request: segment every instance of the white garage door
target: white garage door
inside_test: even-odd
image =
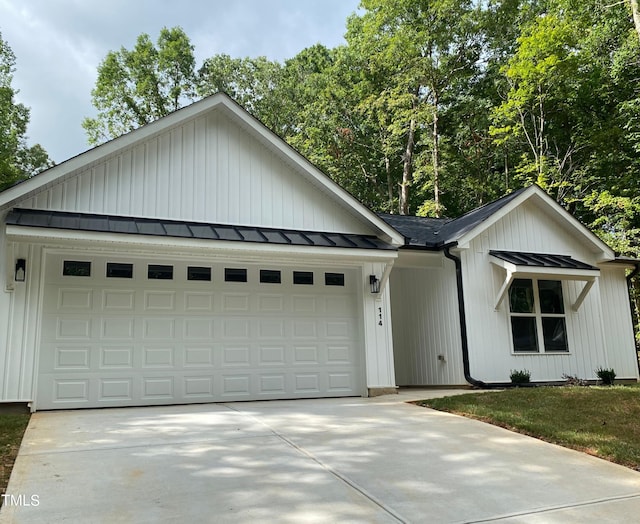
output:
[[[362,394],[363,372],[356,270],[318,269],[196,262],[130,259],[119,257],[85,257],[77,255],[48,255],[46,267],[36,409],[53,409],[358,395]]]

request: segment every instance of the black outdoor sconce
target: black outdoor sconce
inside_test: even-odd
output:
[[[377,275],[370,275],[369,281],[370,280],[371,293],[374,294],[378,294],[380,291],[380,280],[375,276]]]
[[[26,275],[26,260],[22,258],[16,260],[14,280],[17,282],[24,282]]]

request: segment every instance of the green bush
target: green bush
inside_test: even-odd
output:
[[[595,371],[598,377],[604,385],[613,385],[615,380],[616,374],[613,368],[609,369],[605,369],[601,367]]]
[[[531,372],[525,369],[526,370],[511,370],[510,377],[512,384],[522,384],[529,383],[531,376]]]

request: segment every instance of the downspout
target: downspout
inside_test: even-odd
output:
[[[442,246],[445,257],[453,261],[455,265],[459,316],[464,376],[466,381],[470,384],[475,387],[484,389],[513,387],[513,383],[492,383],[488,384],[472,377],[470,371],[468,337],[465,308],[463,286],[461,258],[449,252],[451,248],[457,246],[456,241]]]
[[[630,303],[630,310],[632,323],[632,327],[634,338],[634,345],[636,360],[638,367],[640,373],[640,359],[638,359],[638,353],[636,343],[638,339],[637,326],[636,320],[634,312],[637,312],[634,303],[632,294],[633,286],[632,281],[635,276],[640,272],[640,263],[636,262],[635,267],[632,271],[626,278]]]

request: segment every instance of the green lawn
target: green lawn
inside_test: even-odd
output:
[[[0,494],[4,494],[6,490],[12,468],[19,449],[22,438],[30,418],[30,414],[0,414]],[[3,500],[0,499],[0,506]]]
[[[635,386],[596,387],[552,387],[518,388],[479,394],[471,394],[420,401],[416,404],[440,410],[471,417],[570,448],[582,451],[640,471],[640,387]]]

